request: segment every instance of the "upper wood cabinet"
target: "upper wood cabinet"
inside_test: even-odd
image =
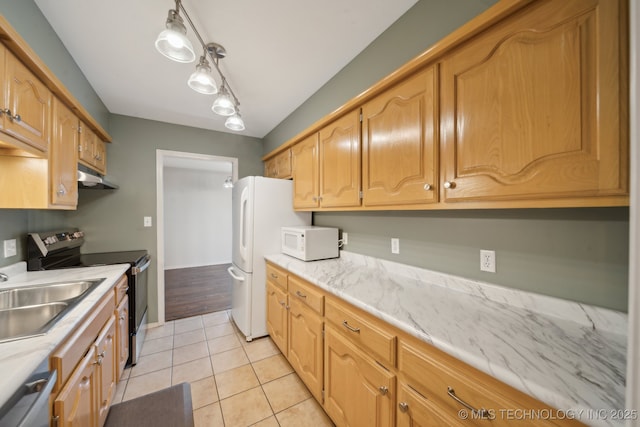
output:
[[[319,131],[319,200],[320,206],[325,208],[356,207],[360,205],[361,151],[360,134],[360,110],[355,110],[333,122]]]
[[[298,209],[313,208],[333,208],[356,207],[360,205],[360,114],[359,110],[354,110],[331,123],[319,131],[292,147],[292,160],[294,187],[294,208]]]
[[[82,123],[79,128],[80,142],[78,148],[78,159],[80,163],[95,170],[101,174],[106,174],[106,150],[105,143],[101,141],[93,130]]]
[[[539,1],[526,11],[505,20],[445,57],[441,67],[442,90],[441,94],[443,149],[442,169],[443,197],[444,202],[560,199],[628,195],[628,162],[625,112],[626,88],[621,31],[626,27],[620,17],[620,3],[612,0],[568,0],[563,2]]]
[[[291,148],[292,156],[293,196],[293,208],[298,209],[317,208],[319,205],[318,192],[319,194],[319,175],[318,170],[319,166],[318,157],[318,134],[314,133],[302,141]]]
[[[50,180],[51,204],[76,207],[78,198],[77,171],[77,154],[79,121],[76,115],[58,100],[54,97],[53,106],[53,133],[49,163],[50,167]]]
[[[52,96],[50,91],[25,65],[3,46],[0,46],[3,72],[1,81],[3,92],[0,116],[0,129],[6,134],[42,152],[46,152],[49,147],[50,120]]]
[[[294,153],[293,176],[297,190],[293,208],[309,210],[386,209],[443,209],[620,206],[629,205],[628,0],[503,0],[318,122],[287,143]],[[324,138],[334,122],[341,120],[346,112],[362,109],[361,138],[361,203],[328,203],[331,193],[341,189],[353,190],[346,177],[356,176],[354,159],[342,156],[348,145],[329,140],[324,153]],[[305,158],[295,162],[296,152]]]
[[[364,206],[394,206],[436,203],[438,198],[437,172],[438,168],[437,67],[430,67],[425,70],[379,95],[362,107],[363,163],[362,174]]]
[[[269,160],[265,161],[265,171],[264,175],[267,177],[283,179],[291,178],[292,171],[291,158],[291,150],[287,149]]]

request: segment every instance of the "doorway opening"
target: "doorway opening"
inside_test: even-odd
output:
[[[163,150],[156,151],[157,198],[158,284],[158,324],[163,324],[167,321],[228,309],[231,303],[231,281],[226,271],[231,262],[231,190],[224,182],[237,180],[237,159],[233,158]]]

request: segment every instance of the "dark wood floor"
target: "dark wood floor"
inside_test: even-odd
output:
[[[165,317],[167,321],[224,310],[231,308],[232,279],[226,271],[230,264],[217,265],[169,270],[165,270]]]

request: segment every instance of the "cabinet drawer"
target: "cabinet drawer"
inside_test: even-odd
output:
[[[116,298],[115,305],[119,305],[121,301],[125,298],[128,290],[128,280],[126,276],[127,275],[123,276],[122,276],[115,286],[115,294]]]
[[[294,276],[290,276],[288,282],[288,288],[291,298],[295,298],[309,307],[320,315],[323,315],[324,309],[324,297],[322,293],[303,281],[303,280]]]
[[[287,289],[287,272],[284,270],[272,264],[267,263],[266,268],[267,280],[268,280],[281,288],[286,291]]]
[[[370,350],[375,354],[371,355],[379,362],[384,364],[388,367],[395,366],[396,356],[396,336],[393,334],[378,321],[371,317],[356,312],[356,310],[339,303],[332,299],[327,298],[325,309],[325,315],[326,319],[335,324],[340,331],[360,346]]]
[[[573,420],[551,421],[549,416],[538,419],[534,417],[521,417],[514,419],[511,415],[520,411],[524,414],[556,414],[553,409],[530,397],[438,350],[429,345],[416,345],[400,339],[398,350],[398,368],[408,386],[423,396],[425,400],[440,408],[441,416],[447,416],[456,419],[462,410],[470,417],[465,421],[471,425],[508,427],[517,421],[518,426],[582,426],[583,424]],[[474,414],[470,408],[477,410]]]

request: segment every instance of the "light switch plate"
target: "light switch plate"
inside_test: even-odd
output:
[[[392,254],[399,254],[400,249],[399,248],[399,238],[391,238],[391,250]]]
[[[144,227],[152,227],[152,217],[150,216],[145,216],[144,219]]]
[[[4,240],[4,258],[6,258],[17,255],[17,244],[16,239],[10,239],[8,240]]]

